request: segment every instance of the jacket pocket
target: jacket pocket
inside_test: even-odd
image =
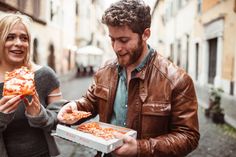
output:
[[[143,104],[142,110],[142,114],[145,115],[161,116],[166,116],[170,114],[171,106],[171,104],[169,103],[145,103],[147,104]]]
[[[142,138],[147,138],[156,137],[160,135],[164,134],[168,132],[170,126],[169,125],[171,113],[171,104],[169,103],[154,102],[152,103],[147,103],[143,104],[142,111]]]

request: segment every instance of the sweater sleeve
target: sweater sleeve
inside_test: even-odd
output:
[[[69,101],[63,100],[59,100],[59,101],[49,104],[47,108],[44,108],[41,104],[41,110],[38,116],[33,116],[29,115],[25,112],[26,115],[28,119],[29,123],[32,127],[39,127],[45,129],[49,131],[55,129],[55,127],[58,122],[57,118],[57,114],[62,106],[68,102]]]
[[[28,119],[29,124],[33,127],[36,127],[41,128],[46,131],[50,131],[55,128],[57,123],[58,123],[57,118],[57,114],[61,106],[65,103],[63,100],[59,100],[50,104],[47,103],[47,98],[50,92],[59,87],[59,81],[55,73],[51,68],[47,67],[43,67],[40,71],[35,73],[35,77],[36,89],[39,95],[41,106],[41,111],[39,115],[33,117],[29,115],[25,112],[25,114]]]

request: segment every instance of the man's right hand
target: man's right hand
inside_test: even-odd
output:
[[[77,121],[76,117],[75,119],[66,119],[62,116],[67,113],[71,113],[75,110],[79,110],[77,109],[77,105],[76,102],[72,101],[73,102],[70,102],[63,106],[60,110],[57,116],[58,120],[63,123],[68,124],[75,124],[73,123],[77,122]]]

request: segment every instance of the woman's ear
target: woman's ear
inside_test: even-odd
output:
[[[146,28],[143,33],[142,35],[142,39],[145,41],[149,38],[151,33],[150,28]]]

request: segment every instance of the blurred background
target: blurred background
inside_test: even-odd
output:
[[[211,106],[210,102],[215,101],[220,105],[220,112],[223,111],[224,117],[224,121],[233,131],[236,127],[236,90],[235,86],[236,74],[236,0],[146,0],[145,2],[151,7],[152,21],[151,29],[152,33],[148,43],[164,56],[187,71],[194,81],[197,93],[199,104],[204,113]],[[80,78],[86,76],[91,76],[103,62],[110,58],[115,57],[111,45],[106,28],[101,22],[101,17],[104,11],[114,0],[0,0],[0,15],[4,12],[14,12],[18,11],[31,17],[33,22],[32,29],[32,57],[34,62],[43,65],[47,65],[55,70],[64,86],[64,93],[68,87],[65,87],[67,81],[75,77]],[[75,99],[73,96],[68,98]],[[232,145],[236,143],[232,142]]]

